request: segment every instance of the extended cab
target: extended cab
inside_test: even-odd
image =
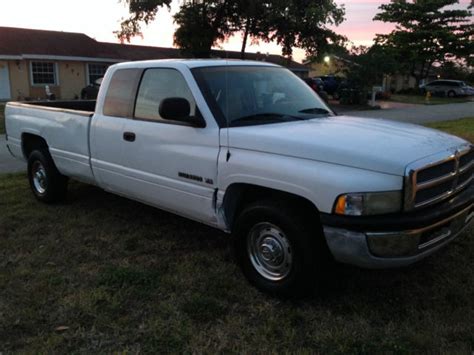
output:
[[[39,201],[54,202],[65,197],[68,177],[99,186],[108,191],[167,210],[234,234],[238,258],[245,274],[253,284],[268,292],[286,295],[306,288],[325,271],[332,260],[368,268],[396,267],[411,264],[429,255],[457,237],[473,219],[474,186],[472,182],[474,167],[474,147],[460,138],[419,126],[388,121],[335,115],[308,85],[285,68],[262,62],[207,60],[167,60],[117,64],[110,67],[102,83],[97,101],[24,103],[12,102],[6,106],[7,145],[13,156],[28,160],[28,176],[33,193]]]

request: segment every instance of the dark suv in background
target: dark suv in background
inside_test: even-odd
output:
[[[333,75],[327,75],[318,77],[323,83],[324,85],[324,91],[328,93],[329,95],[333,96],[334,99],[338,99],[339,95],[339,90],[338,90],[342,80],[341,78]]]

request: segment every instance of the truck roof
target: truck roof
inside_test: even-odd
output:
[[[128,62],[116,64],[116,66],[123,68],[136,68],[165,65],[168,66],[173,66],[173,64],[180,65],[184,65],[190,68],[204,67],[219,66],[257,66],[280,67],[277,65],[272,63],[260,61],[245,60],[233,59],[162,59],[158,60],[154,60],[140,61]]]

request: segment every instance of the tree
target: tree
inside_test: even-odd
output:
[[[317,57],[321,57],[329,46],[336,44],[341,45],[345,40],[344,36],[339,35],[329,28],[328,25],[338,25],[343,22],[345,12],[344,7],[338,5],[332,0],[277,0],[272,2],[272,8],[268,19],[269,23],[270,34],[267,39],[270,41],[274,41],[282,47],[282,54],[290,58],[295,47],[304,49],[309,56]]]
[[[145,23],[146,25],[155,20],[158,9],[165,6],[169,9],[171,4],[172,0],[121,0],[129,6],[129,11],[131,15],[129,18],[125,19],[121,22],[121,30],[113,32],[121,42],[130,42],[133,37],[142,35],[141,30],[141,23]]]
[[[474,84],[474,71],[470,70],[467,66],[458,65],[460,64],[453,62],[448,62],[443,65],[437,70],[441,78],[449,79],[466,81],[466,82]]]
[[[178,27],[174,35],[174,44],[179,47],[186,56],[208,58],[211,54],[211,48],[220,42],[224,41],[232,32],[228,17],[228,3],[219,0],[215,1],[189,2],[181,6],[180,11],[173,17]]]
[[[391,48],[375,44],[370,47],[359,46],[361,47],[354,47],[351,49],[349,58],[352,63],[348,68],[346,74],[349,81],[355,86],[369,88],[383,83],[384,76],[387,75],[396,73],[399,69],[399,64]]]
[[[406,69],[416,79],[418,84],[427,77],[434,64],[442,64],[448,61],[458,61],[471,62],[474,51],[474,43],[471,39],[474,33],[474,26],[471,20],[472,13],[471,6],[466,9],[455,9],[450,6],[458,4],[460,0],[418,0],[414,1],[400,0],[391,0],[391,3],[379,6],[381,12],[375,16],[374,20],[386,22],[395,23],[397,28],[387,35],[376,35],[376,42],[391,49],[399,62],[405,65]]]
[[[228,36],[239,32],[243,33],[241,55],[243,59],[249,38],[255,43],[261,40],[269,42],[273,41],[282,46],[282,53],[290,58],[294,47],[304,48],[308,54],[322,53],[327,46],[344,41],[344,37],[338,35],[327,26],[332,25],[338,25],[344,20],[344,8],[337,5],[334,0],[265,0],[261,1],[249,0],[195,0],[182,2],[179,12],[173,17],[178,27],[175,33],[174,41],[186,54],[198,57],[210,55],[212,46],[222,43]],[[134,36],[141,35],[141,23],[147,24],[155,19],[160,8],[165,7],[170,8],[171,0],[121,0],[128,4],[131,16],[121,23],[121,30],[115,33],[121,41],[129,41]]]
[[[271,2],[267,1],[241,0],[235,0],[228,2],[232,4],[229,7],[229,18],[233,32],[241,32],[242,34],[241,59],[245,59],[245,55],[246,49],[249,39],[254,43],[261,39],[267,39],[269,28],[267,17],[271,8]]]

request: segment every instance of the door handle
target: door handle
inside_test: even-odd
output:
[[[124,140],[129,142],[133,142],[135,141],[136,137],[135,133],[131,132],[124,132],[123,134],[123,138]]]

